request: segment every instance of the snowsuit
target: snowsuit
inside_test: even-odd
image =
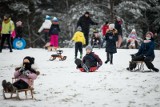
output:
[[[117,31],[114,29],[113,31],[109,30],[106,34],[105,38],[106,42],[106,50],[105,50],[107,54],[107,61],[106,64],[109,60],[112,65],[113,61],[113,54],[116,53],[117,53],[116,42],[118,39],[118,37],[116,33]]]
[[[127,48],[130,47],[130,44],[131,46],[133,41],[135,45],[135,48],[139,47],[138,46],[137,38],[137,34],[130,33],[128,37],[127,46]]]
[[[6,20],[3,20],[2,24],[2,28],[1,32],[2,36],[1,43],[0,51],[1,53],[4,45],[5,40],[7,39],[8,47],[9,45],[10,52],[12,52],[11,38],[11,34],[14,30],[14,25],[13,20],[12,22],[10,18]]]
[[[77,26],[78,27],[79,25],[82,29],[82,31],[84,34],[86,42],[86,47],[88,45],[89,41],[89,33],[90,25],[97,25],[97,23],[93,22],[90,17],[86,17],[84,14],[83,17],[82,15],[78,21]]]
[[[57,24],[52,24],[50,30],[49,29],[50,41],[50,46],[58,47],[58,37],[60,30],[59,25]]]
[[[45,20],[42,25],[38,31],[39,33],[43,31],[45,35],[45,40],[47,43],[48,37],[49,30],[52,24],[50,20],[49,19],[45,19]]]
[[[144,41],[141,45],[137,53],[132,57],[132,61],[144,61],[148,69],[153,69],[153,71],[155,67],[154,66],[152,63],[152,61],[153,61],[155,57],[154,49],[155,43],[154,45],[154,40],[144,40]],[[131,64],[135,64],[135,67],[134,65],[130,65],[130,69],[132,70],[132,69],[136,68],[136,65],[137,64],[133,63]]]
[[[83,45],[87,44],[86,43],[85,38],[83,32],[77,31],[74,35],[72,39],[74,42],[75,40],[75,58],[77,58],[77,55],[79,49],[80,55],[80,59],[82,57],[83,51]]]

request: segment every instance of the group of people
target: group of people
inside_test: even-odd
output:
[[[13,53],[12,47],[12,43],[15,37],[16,38],[22,38],[23,32],[23,28],[22,23],[21,21],[17,21],[16,24],[16,26],[15,26],[13,21],[12,21],[10,16],[9,14],[5,14],[3,19],[0,33],[2,35],[1,40],[0,49],[0,53],[1,53],[4,46],[5,41],[7,38],[7,43],[9,47],[11,53],[12,51]]]

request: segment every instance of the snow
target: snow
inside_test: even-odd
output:
[[[114,60],[113,65],[107,64],[103,64],[97,72],[91,73],[84,73],[77,70],[74,61],[74,48],[61,48],[65,52],[61,55],[66,55],[68,59],[64,61],[60,61],[57,59],[54,61],[49,61],[50,55],[55,52],[49,52],[43,49],[38,49],[28,48],[30,49],[18,50],[14,50],[14,53],[9,53],[9,50],[4,50],[0,55],[0,82],[4,79],[10,81],[13,76],[14,71],[15,67],[22,63],[22,59],[26,56],[31,56],[35,57],[35,60],[41,74],[37,79],[34,84],[35,92],[34,97],[36,98],[33,100],[23,100],[21,101],[12,99],[10,100],[4,100],[2,94],[2,90],[0,96],[0,106],[7,107],[159,107],[160,105],[160,83],[159,85],[160,77],[159,73],[153,72],[149,72],[145,73],[139,72],[130,72],[125,69],[128,65],[130,58],[130,54],[136,53],[138,51],[135,49],[118,49],[118,53],[114,55]],[[103,61],[103,63],[106,59],[105,49],[94,49],[94,52],[98,54]],[[160,50],[155,50],[156,57],[153,64],[160,69],[159,65],[160,61]],[[20,97],[23,97],[24,93],[22,93]],[[86,49],[83,49],[84,54]],[[146,66],[144,70],[147,70]],[[2,88],[0,86],[0,91]]]

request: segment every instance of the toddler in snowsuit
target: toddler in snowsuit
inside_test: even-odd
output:
[[[50,46],[52,46],[56,48],[54,49],[58,48],[58,38],[60,30],[58,22],[58,20],[55,16],[52,21],[53,21],[51,27],[49,31],[50,39]]]
[[[19,67],[15,68],[15,71],[14,76],[17,80],[12,84],[9,82],[8,82],[5,80],[2,81],[2,85],[5,91],[8,92],[15,92],[17,90],[24,89],[28,88],[28,87],[33,85],[33,81],[36,79],[39,74],[39,71],[36,71],[36,68],[34,66],[34,58],[32,57],[26,56],[23,60],[23,64]],[[30,83],[30,79],[32,80]]]
[[[117,39],[118,41],[118,37],[116,33],[118,32],[116,31],[118,30],[114,29],[114,24],[110,24],[109,27],[109,29],[107,33],[106,34],[105,38],[106,42],[106,46],[107,60],[105,61],[106,65],[110,60],[110,64],[113,64],[113,54],[116,53],[117,53],[116,44]]]
[[[102,60],[100,59],[98,55],[97,55],[93,52],[92,51],[92,47],[91,46],[87,46],[86,49],[86,55],[84,56],[82,62],[80,59],[76,59],[75,62],[76,66],[77,64],[77,69],[80,69],[80,71],[85,72],[93,72],[97,70],[98,68],[99,70],[99,68],[102,64]]]
[[[80,60],[82,58],[83,50],[83,45],[85,45],[86,44],[85,39],[83,32],[81,32],[81,28],[79,26],[77,30],[77,31],[74,35],[72,39],[73,42],[74,40],[75,44],[75,59],[77,59],[78,49],[80,53]]]

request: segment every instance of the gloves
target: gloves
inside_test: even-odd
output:
[[[23,72],[23,76],[24,75],[28,76],[30,72],[27,70]]]
[[[23,73],[25,71],[25,67],[24,66],[20,68],[19,71],[21,73]]]

